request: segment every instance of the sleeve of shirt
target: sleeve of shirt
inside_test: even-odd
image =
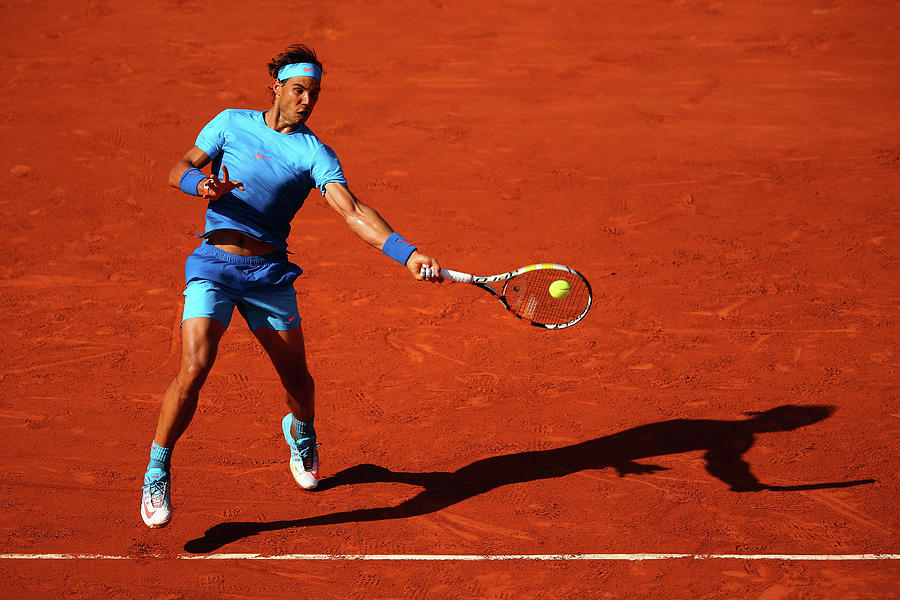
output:
[[[347,181],[343,173],[342,167],[338,158],[333,149],[328,146],[323,144],[319,149],[314,156],[310,173],[315,187],[319,189],[324,197],[325,192],[324,188],[326,184],[333,182],[341,183],[346,186]]]
[[[224,134],[227,128],[228,116],[228,111],[224,110],[211,120],[200,132],[196,140],[195,145],[205,152],[210,158],[214,158],[219,155],[223,148],[225,139]]]

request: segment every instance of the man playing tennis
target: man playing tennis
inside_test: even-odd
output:
[[[375,210],[358,200],[349,189],[336,154],[319,140],[305,124],[317,103],[321,87],[322,65],[311,48],[298,43],[289,47],[267,65],[272,78],[273,105],[266,111],[231,109],[221,112],[201,130],[195,144],[170,172],[169,185],[209,201],[202,244],[188,257],[185,266],[186,291],[182,323],[182,357],[178,373],[165,392],[142,491],[141,515],[146,525],[153,528],[167,526],[172,516],[170,463],[173,447],[192,419],[200,391],[213,364],[219,343],[236,307],[269,356],[285,388],[289,412],[282,421],[282,429],[290,450],[290,470],[301,488],[311,490],[318,485],[318,455],[314,425],[314,383],[307,368],[304,344],[293,282],[303,271],[287,259],[287,241],[291,221],[313,187],[317,188],[357,236],[407,267],[418,280],[440,281],[439,262],[423,254],[397,234]],[[199,170],[212,163],[210,177]]]

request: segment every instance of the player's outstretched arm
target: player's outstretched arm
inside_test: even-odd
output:
[[[325,197],[330,206],[344,219],[350,229],[369,244],[379,250],[385,250],[385,243],[395,232],[376,210],[360,201],[347,187],[337,181],[325,185]],[[437,260],[414,249],[407,259],[405,265],[418,280],[441,281],[439,264]],[[422,275],[422,267],[432,267],[431,275]]]

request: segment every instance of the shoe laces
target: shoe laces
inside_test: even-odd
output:
[[[306,449],[306,454],[301,453],[300,455],[305,470],[309,471],[313,468],[317,455],[317,448],[323,444],[321,442],[314,445],[310,448]]]
[[[168,482],[167,478],[160,478],[150,482],[149,484],[145,484],[144,486],[148,491],[150,495],[151,504],[154,508],[158,508],[162,506],[164,502],[168,486]]]

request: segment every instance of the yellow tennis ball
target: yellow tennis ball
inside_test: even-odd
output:
[[[548,290],[550,295],[554,298],[560,299],[566,297],[570,292],[570,285],[567,281],[559,279],[551,283]]]

